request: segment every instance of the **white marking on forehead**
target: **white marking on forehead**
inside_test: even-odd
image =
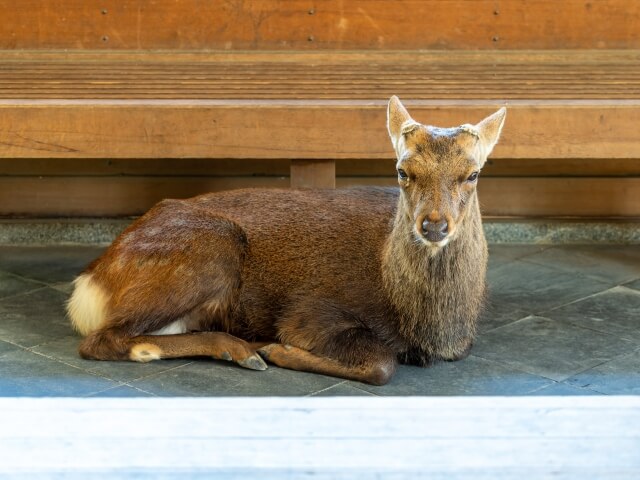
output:
[[[415,130],[420,127],[420,126],[421,125],[413,120],[409,120],[405,122],[404,122],[401,127],[401,133],[404,135],[409,133]]]
[[[472,125],[468,124],[464,124],[457,127],[448,128],[431,126],[427,127],[430,134],[435,137],[454,137],[463,132],[468,133],[475,137],[479,139],[480,135],[477,129]]]
[[[473,126],[469,124],[464,124],[458,127],[458,129],[462,131],[470,134],[479,139],[480,135],[477,129]]]

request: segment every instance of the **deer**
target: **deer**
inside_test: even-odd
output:
[[[167,358],[204,357],[232,362],[249,370],[265,370],[268,364],[377,385],[387,384],[399,364],[428,366],[437,361],[455,361],[467,357],[473,345],[478,318],[484,305],[487,250],[477,193],[478,176],[501,133],[506,114],[504,107],[478,123],[449,128],[429,126],[414,121],[400,100],[394,95],[387,106],[387,129],[395,152],[398,187],[356,187],[340,189],[244,189],[205,194],[188,199],[161,201],[122,232],[99,258],[77,277],[66,310],[73,326],[83,337],[78,352],[84,359],[145,362]]]

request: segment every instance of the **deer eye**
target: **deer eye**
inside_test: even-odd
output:
[[[405,180],[408,179],[408,174],[402,169],[398,169],[398,175],[401,180]]]
[[[477,180],[479,173],[480,172],[474,172],[467,178],[467,182],[474,182]]]

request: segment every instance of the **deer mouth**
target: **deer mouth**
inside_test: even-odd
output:
[[[448,233],[437,232],[431,231],[429,231],[423,234],[423,238],[428,242],[432,244],[438,244],[444,241],[448,237]]]
[[[418,242],[435,250],[437,250],[447,245],[451,239],[451,235],[447,233],[446,234],[431,232],[424,233],[422,232],[414,231],[414,234]]]

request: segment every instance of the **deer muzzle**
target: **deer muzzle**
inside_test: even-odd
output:
[[[447,221],[443,219],[435,222],[430,221],[428,218],[425,218],[421,225],[421,232],[424,238],[428,241],[434,243],[438,243],[445,239],[449,232],[449,226]]]

